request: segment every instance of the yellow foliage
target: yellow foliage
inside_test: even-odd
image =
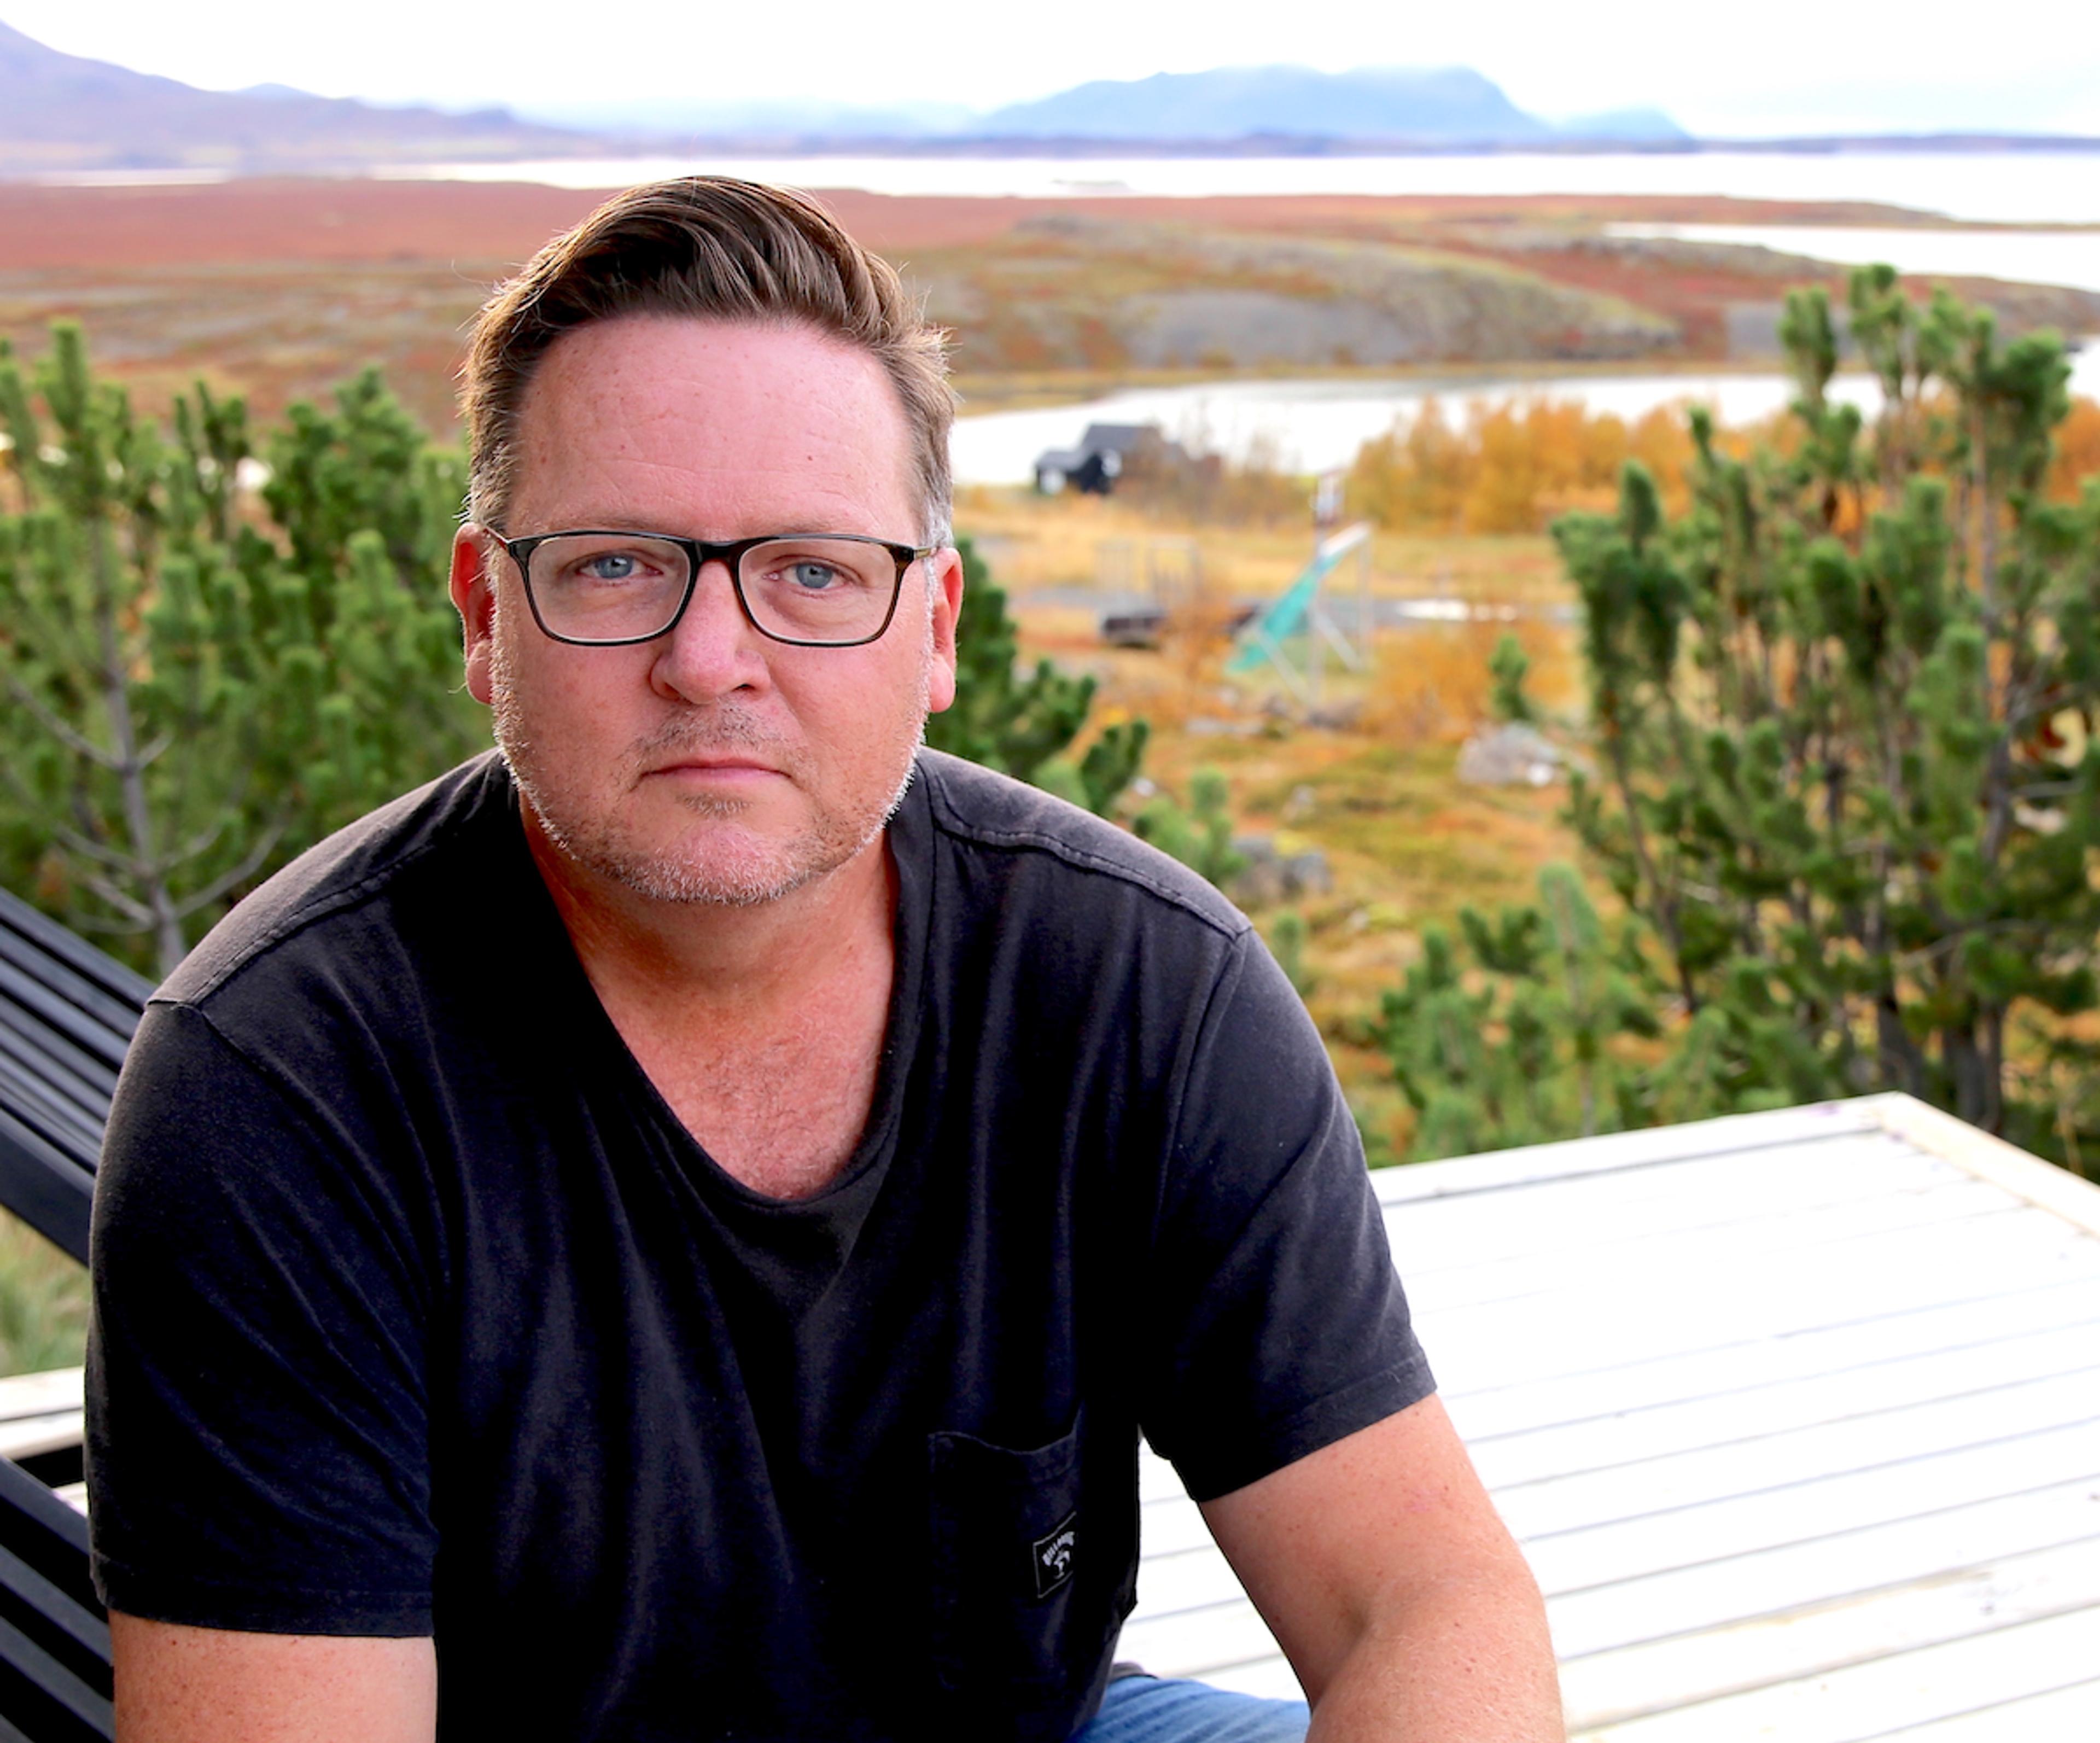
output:
[[[2082,397],[2074,400],[2069,415],[2054,432],[2053,460],[2046,485],[2048,496],[2056,501],[2076,501],[2086,482],[2100,479],[2100,403]]]
[[[1546,399],[1471,406],[1463,430],[1454,430],[1434,397],[1425,400],[1411,421],[1364,444],[1348,477],[1351,509],[1393,529],[1480,533],[1536,533],[1561,513],[1577,509],[1607,510],[1615,504],[1621,469],[1630,457],[1654,473],[1673,513],[1683,506],[1692,445],[1682,413],[1674,408],[1654,408],[1630,426],[1614,413],[1592,413],[1577,401]]]
[[[1350,510],[1389,527],[1447,532],[1458,530],[1461,510],[1476,463],[1467,436],[1454,431],[1445,420],[1439,401],[1433,395],[1423,399],[1412,422],[1372,439],[1362,447],[1345,483]]]

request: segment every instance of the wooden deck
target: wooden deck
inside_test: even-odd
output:
[[[1586,1743],[2094,1743],[2100,1739],[2100,1190],[1902,1097],[1885,1097],[1386,1171],[1375,1176],[1399,1264],[1447,1405],[1546,1592],[1573,1738]],[[1268,1693],[1295,1693],[1292,1676],[1166,1464],[1147,1454],[1140,1598],[1120,1652],[1153,1669]]]

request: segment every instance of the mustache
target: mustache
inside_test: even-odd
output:
[[[704,711],[682,713],[670,718],[633,748],[637,758],[644,761],[668,755],[773,747],[786,743],[786,735],[752,713],[735,704],[717,704]]]

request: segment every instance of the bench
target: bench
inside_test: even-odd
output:
[[[14,896],[0,890],[0,1204],[84,1265],[95,1164],[116,1078],[151,985]],[[54,1393],[46,1412],[33,1400],[11,1445],[20,1457],[0,1457],[0,1743],[85,1743],[112,1737],[109,1641],[106,1617],[89,1581],[87,1521],[51,1488],[78,1477],[77,1395],[60,1399],[72,1376],[36,1376],[25,1383]]]

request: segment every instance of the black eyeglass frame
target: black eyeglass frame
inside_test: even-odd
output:
[[[551,640],[563,645],[588,647],[625,646],[646,644],[674,631],[690,605],[704,563],[720,559],[726,567],[738,604],[748,623],[763,637],[782,645],[818,648],[846,648],[868,645],[881,638],[893,620],[906,572],[912,563],[932,556],[943,548],[938,545],[919,548],[869,536],[843,533],[783,532],[718,543],[629,528],[575,528],[513,539],[485,527],[488,536],[504,549],[517,567],[536,625]],[[580,536],[647,539],[680,547],[688,557],[689,573],[684,592],[666,624],[649,634],[603,640],[566,635],[551,629],[543,616],[534,589],[530,567],[531,555],[538,547],[554,540]],[[767,629],[752,610],[742,587],[741,563],[748,552],[766,544],[806,539],[851,542],[885,549],[897,564],[889,604],[878,627],[869,634],[846,642],[809,640],[783,636]]]

